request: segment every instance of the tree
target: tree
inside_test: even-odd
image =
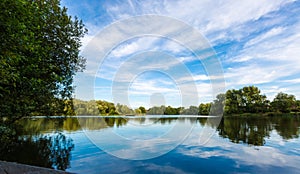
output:
[[[211,106],[211,103],[207,103],[205,104],[201,103],[199,106],[199,115],[209,115]]]
[[[300,100],[297,100],[296,103],[296,112],[300,112]]]
[[[133,115],[135,113],[133,109],[129,108],[127,105],[123,105],[118,103],[116,106],[116,112],[120,115]]]
[[[134,110],[135,114],[139,115],[142,114],[141,110],[138,108]]]
[[[22,117],[31,115],[34,112],[43,115],[52,115],[65,114],[66,110],[65,108],[66,100],[72,99],[73,88],[72,84],[75,73],[84,69],[85,59],[79,55],[79,49],[81,45],[80,38],[82,38],[87,31],[84,26],[81,20],[68,16],[66,7],[60,7],[60,0],[42,0],[36,1],[12,0],[2,0],[0,3],[1,12],[0,13],[0,36],[1,40],[0,49],[0,98],[0,117],[5,117],[12,122]]]
[[[170,106],[166,107],[164,111],[164,115],[179,115],[180,111],[180,109],[178,108],[174,108]]]
[[[276,111],[278,111],[284,113],[288,113],[294,108],[296,108],[297,104],[296,99],[294,95],[291,95],[281,92],[277,94],[271,103],[272,109]]]
[[[257,87],[253,86],[247,86],[249,87],[245,87],[240,90],[242,101],[242,105],[244,109],[244,112],[255,113],[266,111],[266,102],[267,104],[266,96],[260,94],[260,90]]]
[[[225,95],[226,95],[225,108],[225,113],[230,114],[234,113],[238,113],[242,112],[243,102],[242,104],[242,99],[241,90],[237,90],[233,89],[232,90],[228,90]]]
[[[145,114],[146,112],[146,111],[145,107],[141,106],[139,108],[142,114]]]
[[[199,111],[199,108],[196,106],[190,106],[190,107],[185,109],[183,108],[179,111],[181,111],[180,114],[183,115],[198,115]]]
[[[162,104],[159,108],[159,106],[155,106],[151,108],[148,109],[147,114],[150,115],[163,115],[166,109],[167,108],[163,105]]]
[[[103,115],[119,115],[119,113],[118,113],[114,104],[114,103],[109,102],[102,100],[98,100],[96,101],[100,114]]]
[[[211,112],[210,110],[211,115],[215,115],[218,116],[223,115],[224,110],[225,102],[226,97],[225,94],[218,94],[216,97],[216,98],[211,105]]]
[[[233,89],[226,92],[225,111],[226,114],[243,113],[247,112],[248,113],[255,113],[264,112],[268,110],[269,105],[269,101],[267,100],[265,95],[260,94],[260,90],[257,87],[253,86],[242,87],[244,88],[237,90]]]

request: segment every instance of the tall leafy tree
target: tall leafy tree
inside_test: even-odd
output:
[[[242,105],[244,108],[244,112],[255,113],[261,112],[266,110],[266,103],[268,103],[265,95],[260,94],[261,91],[256,87],[254,86],[246,86],[248,87],[244,87],[240,90],[242,101]]]
[[[261,92],[257,87],[253,86],[248,86],[242,88],[238,90],[233,89],[226,92],[225,111],[226,114],[241,113],[247,112],[248,113],[256,113],[263,112],[267,111],[269,105],[269,101],[267,99],[265,95],[261,94]]]
[[[165,108],[164,115],[179,115],[181,110],[180,106],[179,108],[174,108],[170,106],[169,106]]]
[[[114,103],[109,102],[102,100],[97,100],[96,103],[97,103],[98,109],[101,115],[117,115],[120,113],[118,113],[116,108],[114,104]]]
[[[210,109],[211,107],[211,103],[205,103],[207,104],[201,103],[199,106],[199,115],[209,115]]]
[[[296,99],[294,95],[291,95],[281,92],[277,94],[271,103],[273,110],[281,112],[286,113],[290,112],[292,109],[297,107],[297,103]]]
[[[145,114],[146,112],[146,111],[145,107],[141,106],[139,108],[142,114]]]
[[[217,116],[223,115],[225,104],[226,95],[224,94],[218,94],[216,97],[216,98],[211,105],[210,114],[213,115],[219,115]]]
[[[241,90],[237,90],[233,89],[232,90],[228,90],[225,95],[226,95],[225,107],[225,111],[227,114],[238,113],[242,112],[242,107],[243,104],[241,98],[242,100]]]
[[[66,7],[60,7],[60,0],[2,0],[0,3],[0,36],[1,40],[0,49],[0,114],[1,117],[6,117],[6,120],[13,121],[25,116],[31,115],[33,112],[44,115],[65,114],[65,105],[70,103],[65,101],[72,98],[73,87],[72,84],[75,73],[84,69],[85,59],[79,55],[79,49],[81,45],[80,40],[87,31],[84,26],[81,20],[68,16]]]

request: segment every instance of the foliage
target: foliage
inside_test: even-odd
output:
[[[190,106],[189,108],[179,107],[175,108],[171,106],[156,106],[152,107],[147,110],[142,106],[134,110],[125,105],[120,104],[118,103],[115,108],[114,104],[106,101],[88,101],[74,100],[74,107],[76,110],[77,115],[99,115],[99,110],[102,115],[139,115],[143,114],[154,115],[211,115],[223,115],[223,111],[225,115],[239,114],[240,115],[244,114],[267,113],[271,114],[270,110],[271,111],[276,111],[276,113],[300,112],[300,101],[296,100],[295,96],[282,93],[277,94],[277,95],[271,103],[267,100],[266,96],[262,94],[258,88],[254,86],[248,86],[237,90],[235,89],[228,90],[225,94],[218,94],[213,102],[209,103],[201,103],[198,107],[194,106]]]
[[[274,99],[271,103],[271,105],[274,111],[278,111],[283,113],[287,113],[291,112],[292,109],[296,109],[297,107],[297,102],[295,96],[280,92],[280,93],[277,94]]]
[[[183,107],[181,110],[181,114],[184,115],[198,115],[199,111],[199,108],[196,106],[189,106],[191,107],[184,109]]]
[[[199,115],[209,115],[209,114],[211,107],[211,103],[208,103],[204,104],[202,102],[199,106]]]
[[[248,86],[238,90],[233,89],[226,92],[225,112],[226,114],[239,113],[253,113],[266,112],[268,108],[268,105],[269,101],[267,100],[265,95],[260,95],[260,91],[257,87],[253,86]]]
[[[224,108],[225,104],[225,100],[226,98],[225,94],[218,94],[216,97],[216,98],[211,105],[210,115],[211,113],[211,115],[215,115],[218,116],[223,115]]]
[[[147,112],[148,115],[163,115],[165,111],[166,107],[163,105],[161,106],[155,106],[151,108],[148,109]]]
[[[74,111],[76,114],[77,115],[99,115],[99,111],[98,106],[95,100],[86,101],[75,99],[74,100],[73,104],[74,106]]]
[[[169,106],[167,107],[166,107],[164,111],[164,115],[179,115],[181,110],[180,106],[179,108],[174,108],[170,106]]]
[[[116,106],[115,108],[114,103],[109,102],[101,100],[98,100],[96,101],[98,109],[101,115],[117,115],[119,114],[116,109]]]
[[[135,111],[127,106],[128,105],[123,105],[118,103],[116,106],[116,111],[118,115],[134,115],[135,113]]]
[[[146,111],[145,107],[141,106],[138,108],[140,110],[143,115],[144,113],[145,115]]]
[[[9,121],[13,121],[25,116],[34,114],[45,115],[57,115],[65,114],[65,100],[71,99],[73,88],[72,84],[75,73],[84,69],[85,59],[79,55],[79,49],[81,45],[80,38],[82,38],[87,31],[82,22],[76,18],[72,18],[68,16],[66,8],[60,6],[59,0],[42,0],[36,1],[12,0],[2,0],[0,3],[1,12],[0,13],[0,36],[1,40],[0,49],[0,98],[0,117],[7,117]]]

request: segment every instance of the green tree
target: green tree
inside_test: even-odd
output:
[[[241,113],[243,105],[242,100],[241,90],[237,90],[233,89],[232,90],[228,90],[226,93],[225,109],[225,113],[229,114],[236,113]]]
[[[224,110],[225,102],[226,95],[224,94],[218,94],[216,97],[216,98],[211,105],[211,112],[210,110],[211,115],[216,115],[218,116],[223,115]]]
[[[163,115],[166,109],[166,108],[163,104],[162,106],[158,107],[160,106],[155,106],[151,108],[148,109],[147,114],[150,115]]]
[[[201,103],[199,106],[199,115],[209,115],[211,106],[211,103],[207,103],[205,104]]]
[[[102,100],[98,100],[96,101],[98,108],[98,109],[101,115],[116,115],[120,114],[116,111],[116,108],[114,104],[114,103],[109,102]]]
[[[138,108],[134,110],[135,114],[140,115],[142,114],[142,111]]]
[[[268,103],[265,95],[261,95],[260,92],[261,92],[257,87],[253,86],[249,86],[241,89],[240,91],[242,99],[242,104],[244,112],[255,113],[262,112],[266,111],[267,107],[266,103]]]
[[[260,94],[261,91],[256,87],[254,86],[248,86],[238,90],[233,89],[226,92],[225,110],[224,110],[226,114],[243,113],[247,112],[248,113],[254,113],[265,112],[268,110],[269,106],[269,101],[267,100],[265,95]]]
[[[281,92],[277,94],[271,103],[272,108],[274,111],[278,111],[284,113],[288,113],[294,108],[297,106],[296,99],[294,95],[291,95]]]
[[[87,31],[82,22],[76,18],[72,18],[68,16],[66,7],[60,7],[60,0],[41,0],[37,1],[13,0],[2,0],[0,3],[1,12],[0,13],[0,36],[1,40],[0,49],[0,98],[0,117],[5,117],[10,121],[14,121],[25,116],[31,115],[33,112],[45,115],[52,115],[65,114],[67,110],[65,108],[65,101],[72,98],[73,87],[72,84],[75,73],[84,69],[85,59],[79,55],[79,49],[81,45],[80,38],[82,38]]]
[[[135,113],[133,109],[129,108],[127,105],[123,105],[118,103],[116,106],[116,112],[121,115],[133,115]]]
[[[179,115],[180,113],[180,109],[182,108],[174,108],[170,106],[169,106],[165,108],[164,115]]]
[[[139,108],[142,114],[145,114],[146,112],[146,111],[145,107],[141,106]]]
[[[179,114],[184,115],[198,115],[199,111],[199,108],[196,106],[190,106],[190,107],[185,109],[183,108],[181,109],[181,113]]]
[[[300,112],[300,100],[297,100],[296,103],[296,110],[294,111],[299,112]]]

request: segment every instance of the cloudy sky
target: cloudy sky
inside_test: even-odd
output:
[[[83,40],[82,54],[87,58],[87,70],[78,76],[76,97],[83,99],[100,99],[128,104],[134,107],[141,105],[148,107],[154,105],[163,104],[175,106],[197,105],[202,102],[211,102],[215,96],[213,88],[221,84],[213,79],[220,79],[221,71],[225,89],[239,88],[249,85],[256,85],[271,101],[278,92],[292,93],[300,100],[300,81],[300,2],[296,0],[258,0],[254,1],[246,0],[213,0],[163,0],[141,1],[129,0],[118,1],[112,0],[108,1],[90,0],[62,0],[62,5],[67,7],[71,16],[75,15],[82,19],[89,31]],[[160,15],[163,19],[156,22],[136,21],[134,17],[144,15]],[[211,66],[204,62],[209,59],[221,66]],[[198,45],[197,49],[191,48],[190,42],[194,41],[194,45]],[[169,23],[164,22],[164,17],[170,17]],[[197,34],[191,32],[195,30],[200,33],[201,37]],[[206,52],[208,46],[214,49]],[[179,32],[174,36],[174,31]]]

